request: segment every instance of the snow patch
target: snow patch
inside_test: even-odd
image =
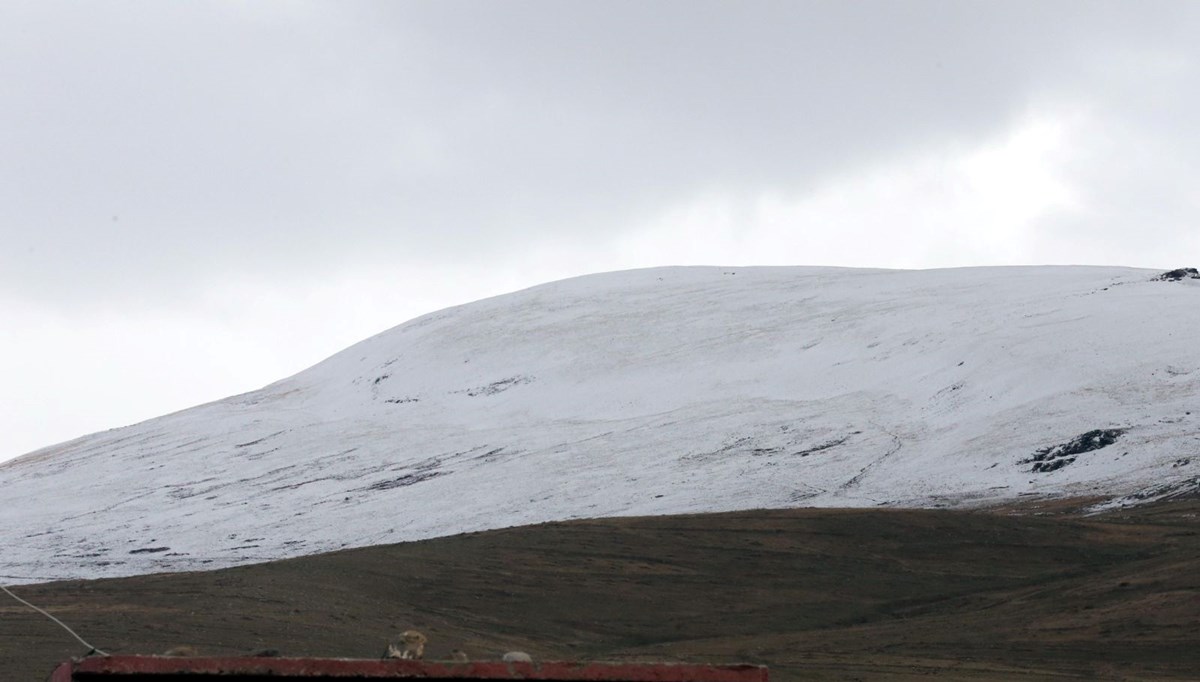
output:
[[[791,268],[713,268],[665,268],[580,277],[441,311],[372,337],[295,376],[250,393],[53,446],[0,465],[0,575],[30,581],[214,568],[333,550],[571,518],[811,506],[970,507],[1060,496],[1106,497],[1121,505],[1195,492],[1200,416],[1192,413],[1200,387],[1194,344],[1200,333],[1190,270],[1179,276],[1185,286],[1163,286],[1153,280],[1166,273],[1122,268],[1040,267],[905,271]]]

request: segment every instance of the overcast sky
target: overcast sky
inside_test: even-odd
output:
[[[1006,264],[1104,264],[1164,268],[1200,264],[1200,2],[746,1],[350,2],[70,2],[2,0],[0,12],[0,458],[255,388],[294,373],[363,338],[429,311],[534,284],[591,272],[670,264],[793,264],[914,268]]]

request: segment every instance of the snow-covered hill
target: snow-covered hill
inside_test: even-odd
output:
[[[924,271],[709,267],[653,269],[580,277],[427,315],[366,340],[300,374],[257,391],[41,450],[0,466],[0,577],[9,582],[195,569],[565,518],[799,506],[984,505],[1033,496],[1146,496],[1195,489],[1200,478],[1200,280],[1155,281],[1156,271],[1087,267],[984,268]]]

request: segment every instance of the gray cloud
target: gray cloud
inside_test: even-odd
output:
[[[921,266],[1013,262],[1074,262],[1191,266],[1200,243],[1200,134],[1195,121],[1200,4],[1179,2],[743,1],[672,0],[351,2],[72,2],[11,0],[0,4],[0,318],[0,385],[7,386],[0,459],[49,443],[256,387],[421,312],[588,270],[683,262]]]
[[[1099,144],[1076,155],[1085,196],[1105,213],[1128,217],[1152,201],[1177,231],[1194,199],[1196,129],[1182,113],[1194,111],[1196,5],[1180,3],[746,2],[438,2],[418,3],[203,3],[9,4],[0,10],[0,206],[0,292],[64,306],[95,301],[170,297],[237,273],[315,277],[360,265],[427,260],[478,260],[550,239],[597,245],[657,210],[708,189],[737,192],[782,187],[798,193],[819,180],[932,145],[976,140],[1001,131],[1039,102],[1091,107],[1107,131],[1126,130],[1146,154],[1116,170],[1099,170],[1129,152],[1128,146]],[[1112,228],[1067,223],[1051,228],[1067,235]],[[1183,175],[1175,180],[1151,181],[1161,160]]]

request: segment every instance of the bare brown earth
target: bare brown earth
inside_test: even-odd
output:
[[[1096,518],[1082,518],[1055,508],[975,512],[875,510],[802,510],[585,521],[542,525],[350,551],[225,570],[16,587],[13,591],[53,612],[101,649],[114,653],[160,653],[172,646],[191,645],[203,654],[236,654],[271,648],[288,655],[378,657],[392,633],[415,626],[430,635],[427,657],[442,657],[457,647],[482,660],[513,648],[529,651],[537,658],[766,663],[774,680],[915,680],[1200,679],[1200,501],[1175,501]],[[10,600],[0,603],[0,680],[43,680],[55,664],[84,648],[42,616]]]

